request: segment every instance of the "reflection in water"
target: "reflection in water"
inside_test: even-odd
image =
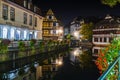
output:
[[[23,80],[35,80],[35,78],[36,76],[36,79],[45,80],[52,80],[57,73],[58,75],[59,71],[62,71],[62,69],[64,70],[63,68],[65,67],[66,63],[69,63],[69,61],[65,62],[67,61],[64,61],[64,58],[67,58],[65,57],[69,58],[70,62],[71,63],[74,65],[76,65],[80,67],[78,68],[83,70],[86,69],[89,71],[90,69],[91,71],[95,69],[96,69],[93,61],[92,60],[92,55],[91,48],[79,47],[77,48],[73,48],[70,52],[68,56],[68,52],[63,52],[57,55],[53,56],[51,56],[47,59],[42,62],[38,60],[34,62],[33,62],[30,64],[28,64],[24,66],[21,65],[21,68],[14,69],[6,73],[2,73],[2,75],[0,72],[0,80],[18,80],[18,78],[19,78],[23,75],[25,76],[20,79]],[[67,71],[69,72],[71,70],[73,70],[71,69],[69,70]],[[59,74],[62,75],[62,74],[63,73]],[[69,67],[68,65],[66,66]],[[56,80],[58,79],[53,79]]]
[[[8,67],[7,71],[5,71],[5,69],[2,71],[0,68],[0,80],[19,80],[17,79],[22,80],[35,80],[42,79],[40,80],[45,79],[45,80],[48,79],[52,79],[53,75],[54,76],[58,69],[59,68],[62,66],[63,62],[63,55],[67,53],[65,52],[60,53],[56,52],[55,53],[53,52],[49,53],[43,53],[46,55],[42,56],[38,56],[40,55],[34,56],[32,56],[29,58],[22,59],[14,62],[10,62],[8,65],[12,67]],[[18,64],[21,67],[19,68],[14,69],[13,67],[14,65],[10,65],[11,63],[14,64],[16,65],[15,66],[16,68]],[[5,63],[1,64],[0,65],[2,65],[1,68],[5,68],[4,67],[8,64]],[[28,64],[26,65],[24,67],[24,64]],[[45,59],[42,58],[45,57]]]

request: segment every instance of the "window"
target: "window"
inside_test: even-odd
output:
[[[58,26],[58,23],[56,23],[56,26]]]
[[[44,34],[46,35],[50,33],[49,32],[48,30],[44,30]]]
[[[10,19],[11,21],[15,21],[15,10],[12,6],[10,9]]]
[[[98,42],[98,38],[94,38],[94,42]]]
[[[24,31],[24,39],[26,39],[27,33],[27,31]]]
[[[56,22],[55,23],[54,21],[53,26],[56,26]]]
[[[3,29],[3,38],[7,38],[7,28],[5,26]]]
[[[24,13],[24,24],[27,24],[27,13]]]
[[[102,42],[102,38],[100,38],[100,42]]]
[[[50,27],[54,26],[53,25],[52,21],[51,23],[50,21]]]
[[[29,25],[32,25],[32,15],[30,15],[29,18]]]
[[[35,27],[37,27],[37,17],[35,17]]]
[[[3,11],[2,15],[3,19],[7,20],[8,18],[8,5],[3,4]]]
[[[105,36],[104,38],[104,42],[107,42],[107,38]]]
[[[52,16],[49,16],[49,19],[52,19]]]
[[[11,28],[11,39],[14,39],[14,32],[15,32],[13,28]]]
[[[94,53],[98,53],[98,49],[94,49]]]

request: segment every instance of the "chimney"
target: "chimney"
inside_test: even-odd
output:
[[[32,0],[29,0],[28,3],[28,9],[31,9]]]
[[[38,11],[37,10],[35,5],[34,8],[34,12]]]
[[[24,0],[24,7],[27,7],[27,2],[28,1]]]

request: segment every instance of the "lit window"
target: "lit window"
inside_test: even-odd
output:
[[[10,10],[10,19],[11,21],[15,21],[15,9],[11,7]]]
[[[56,27],[57,26],[60,24],[56,23]]]
[[[26,39],[27,33],[27,31],[24,31],[24,39]]]
[[[51,28],[53,26],[53,22],[51,22],[50,25]]]
[[[14,39],[14,32],[15,32],[13,28],[11,30],[11,39]]]
[[[3,4],[3,11],[2,15],[3,19],[7,20],[8,18],[8,5]]]
[[[3,29],[3,38],[7,38],[7,28],[5,26]]]
[[[34,33],[35,39],[37,39],[37,32]]]
[[[19,40],[20,38],[20,32],[21,31],[17,30],[16,35],[16,39]]]

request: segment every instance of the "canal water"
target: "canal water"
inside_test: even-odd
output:
[[[99,71],[96,66],[94,62],[93,61],[92,55],[91,48],[88,49],[88,48],[81,49],[81,46],[80,48],[76,48],[72,49],[69,56],[64,57],[64,58],[63,62],[64,61],[63,65],[58,71],[53,80],[97,80],[99,76],[100,76]]]
[[[60,54],[53,56],[54,55],[50,55],[50,58],[48,58],[42,62],[33,58],[35,57],[30,58],[28,58],[28,59],[24,61],[20,60],[21,61],[18,65],[21,63],[26,62],[28,60],[32,61],[35,60],[34,63],[35,64],[32,64],[28,63],[27,65],[23,66],[21,64],[21,68],[17,69],[15,69],[12,67],[15,65],[13,65],[10,67],[14,69],[12,69],[11,70],[4,73],[4,70],[3,73],[0,73],[0,80],[97,80],[99,76],[100,76],[99,71],[96,66],[93,60],[92,53],[92,48],[80,47],[76,47],[78,48],[71,48],[71,50],[69,51],[65,51],[60,53]],[[38,69],[34,69],[35,66]],[[0,67],[6,67],[4,66],[6,65],[2,66]],[[34,56],[36,57],[40,57],[38,56]],[[55,52],[54,54],[56,54]],[[30,73],[29,71],[30,69]],[[38,78],[35,78],[36,77]]]

